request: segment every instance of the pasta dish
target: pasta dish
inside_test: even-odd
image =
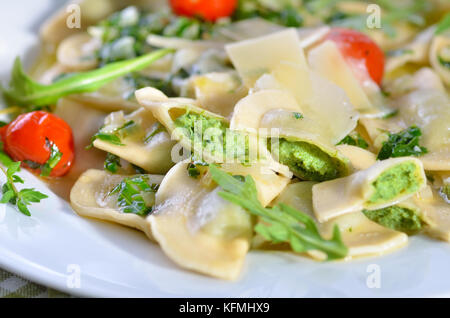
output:
[[[285,251],[318,261],[337,261],[379,256],[405,248],[411,235],[423,235],[450,242],[450,2],[445,0],[359,1],[287,0],[126,0],[82,0],[73,3],[47,20],[40,30],[41,52],[33,67],[25,71],[19,56],[14,63],[9,83],[1,88],[4,102],[0,132],[1,149],[0,158],[3,181],[1,203],[13,205],[19,213],[32,217],[34,204],[44,204],[47,194],[28,188],[17,172],[25,168],[46,182],[49,190],[67,200],[80,217],[103,220],[140,230],[179,267],[220,279],[235,280],[240,276],[247,252],[252,250]]]

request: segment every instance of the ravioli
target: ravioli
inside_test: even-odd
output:
[[[104,171],[91,169],[86,171],[78,180],[72,188],[70,196],[70,202],[73,209],[81,216],[104,220],[137,229],[143,232],[152,240],[154,240],[150,226],[145,217],[130,213],[122,213],[117,203],[117,195],[110,195],[111,191],[127,176],[119,175],[111,175]],[[148,175],[149,182],[156,184],[160,184],[163,180],[163,176],[157,175]]]
[[[405,200],[422,189],[426,186],[426,179],[422,163],[417,159],[409,157],[397,158],[381,161],[367,169],[359,171],[347,177],[325,182],[318,184],[313,187],[313,202],[315,215],[320,222],[324,222],[335,217],[364,209],[373,210],[384,208]]]
[[[107,141],[97,138],[93,143],[94,147],[113,154],[134,164],[150,173],[165,174],[174,164],[171,159],[171,152],[175,143],[167,132],[153,116],[151,112],[142,108],[126,116],[123,112],[112,113],[106,118],[104,126],[99,132],[108,133],[124,125],[129,124],[133,126],[125,135],[121,136],[121,145],[117,145]]]
[[[439,194],[436,190],[430,189],[430,195],[424,196],[418,196],[414,198],[414,202],[420,207],[428,224],[424,228],[425,233],[430,236],[444,241],[450,242],[450,204],[445,201]]]
[[[157,209],[149,218],[154,236],[167,256],[181,267],[219,278],[231,280],[237,279],[240,273],[247,253],[250,247],[250,242],[253,235],[253,221],[249,214],[239,207],[222,199],[218,196],[219,188],[207,182],[189,176],[187,170],[189,163],[180,162],[167,174],[156,196]],[[289,181],[289,179],[277,175],[273,172],[264,172],[256,167],[247,168],[241,165],[228,165],[226,170],[235,174],[251,174],[257,181],[261,200],[265,205],[282,191]]]
[[[450,42],[449,35],[448,30],[446,34],[439,35],[434,38],[431,44],[429,60],[433,68],[441,78],[444,83],[448,86],[450,85]]]
[[[236,106],[231,122],[230,127],[236,130],[249,131],[260,134],[261,136],[270,138],[269,147],[274,158],[284,165],[288,166],[296,176],[305,180],[314,180],[319,181],[328,180],[347,175],[350,169],[348,161],[330,142],[322,136],[320,131],[322,127],[318,125],[314,118],[309,118],[308,113],[304,113],[302,109],[290,94],[282,90],[261,90],[242,99]]]

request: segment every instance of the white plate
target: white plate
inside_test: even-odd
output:
[[[135,297],[337,297],[345,296],[366,297],[415,296],[450,296],[450,245],[420,237],[413,237],[408,247],[387,256],[348,263],[318,263],[294,255],[279,253],[252,252],[248,255],[244,271],[237,282],[225,282],[182,270],[172,263],[157,246],[151,243],[140,233],[111,224],[80,218],[73,212],[68,204],[54,195],[41,204],[33,206],[31,219],[10,208],[0,204],[0,267],[39,283],[76,295],[108,297],[112,296]],[[61,1],[39,0],[2,1],[0,8],[0,74],[7,75],[15,55],[26,56],[37,42],[35,31],[49,13],[61,5]],[[43,184],[26,171],[21,174],[27,181],[26,187],[35,187],[46,193],[51,193]],[[78,268],[80,272],[80,288],[72,288],[76,282]],[[378,277],[380,284],[375,284]]]

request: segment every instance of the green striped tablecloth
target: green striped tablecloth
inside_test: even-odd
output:
[[[20,277],[0,269],[0,298],[66,298],[71,296],[60,292],[47,287],[40,286]]]

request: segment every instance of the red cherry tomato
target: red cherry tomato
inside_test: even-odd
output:
[[[32,170],[37,173],[41,173],[41,168],[33,167],[45,165],[51,156],[52,145],[57,146],[62,155],[60,160],[52,170],[50,174],[51,177],[59,177],[64,175],[68,172],[72,165],[74,160],[74,142],[71,128],[64,120],[52,114],[41,111],[36,111],[18,116],[14,121],[0,129],[0,137],[4,145],[4,150],[14,161],[22,161],[24,166]]]
[[[170,2],[172,9],[176,14],[190,17],[195,16],[199,16],[209,21],[215,21],[220,18],[227,17],[232,15],[237,6],[237,0],[170,0]]]
[[[358,66],[355,68],[360,68],[357,61],[360,61],[365,67],[365,69],[372,79],[375,82],[380,85],[382,81],[384,70],[385,57],[383,52],[373,40],[364,34],[354,30],[339,28],[333,28],[326,37],[326,39],[335,42],[345,59],[353,66]],[[355,72],[361,72],[361,70],[356,69]]]

